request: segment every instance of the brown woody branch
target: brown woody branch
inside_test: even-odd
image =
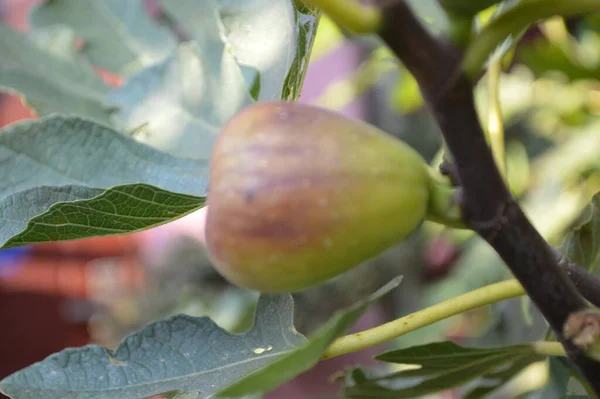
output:
[[[487,144],[475,110],[473,94],[473,84],[461,72],[461,52],[445,40],[434,38],[415,16],[409,6],[402,0],[397,0],[384,6],[384,24],[379,34],[382,38],[418,81],[422,93],[440,128],[446,143],[463,192],[461,206],[464,218],[468,225],[490,244],[502,258],[546,319],[564,346],[569,357],[582,373],[596,393],[600,395],[600,363],[586,356],[584,352],[563,335],[563,328],[570,315],[589,308],[565,270],[558,265],[555,252],[532,225],[510,193],[499,173]]]

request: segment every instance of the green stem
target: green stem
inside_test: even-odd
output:
[[[520,3],[504,12],[488,24],[473,40],[463,59],[463,70],[469,77],[475,77],[479,72],[486,61],[496,48],[508,37],[526,28],[537,21],[559,15],[564,16],[573,16],[600,11],[600,0],[528,0]]]
[[[381,26],[382,14],[378,8],[361,5],[358,0],[301,0],[307,5],[317,7],[323,11],[333,20],[341,26],[355,33],[362,34],[377,32]]]
[[[499,171],[507,183],[506,159],[504,137],[504,129],[500,104],[499,85],[499,81],[502,71],[501,66],[502,60],[499,58],[492,61],[488,70],[488,98],[489,103],[488,108],[488,132],[490,144],[495,161]]]
[[[450,227],[461,229],[467,228],[464,222],[458,200],[456,197],[456,189],[442,180],[434,170],[429,169],[430,179],[430,195],[426,219]]]
[[[512,279],[483,287],[445,301],[393,321],[365,331],[341,337],[334,341],[321,359],[326,359],[354,352],[374,346],[391,340],[426,326],[458,314],[459,314],[485,305],[526,294],[518,280]]]

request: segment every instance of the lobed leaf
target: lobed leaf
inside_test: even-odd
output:
[[[0,211],[3,217],[0,223],[0,245],[14,246],[32,242],[70,238],[81,238],[98,234],[121,234],[162,223],[180,216],[202,205],[203,199],[189,196],[203,197],[206,193],[208,177],[207,162],[181,159],[161,152],[139,143],[106,126],[82,118],[53,115],[37,120],[22,121],[0,130]],[[40,216],[24,230],[27,220]],[[64,201],[85,200],[70,206]],[[104,193],[107,188],[124,185],[132,185],[127,187],[117,187]],[[50,207],[59,203],[50,213],[45,214]]]
[[[318,363],[329,346],[334,340],[343,334],[358,321],[371,305],[400,284],[402,278],[398,277],[387,284],[367,298],[342,311],[337,312],[331,319],[311,335],[307,344],[293,351],[264,368],[252,374],[229,386],[218,393],[218,397],[241,396],[255,394],[266,394],[281,384],[308,370]]]
[[[290,295],[275,296],[261,296],[257,307],[254,326],[244,334],[232,334],[222,329],[207,317],[194,317],[182,315],[154,323],[127,337],[115,351],[95,345],[66,349],[11,375],[0,382],[0,391],[13,398],[30,399],[137,399],[172,391],[180,392],[178,396],[211,398],[222,388],[283,356],[306,342],[305,338],[294,329],[293,322],[293,301]]]

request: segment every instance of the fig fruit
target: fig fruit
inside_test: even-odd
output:
[[[206,245],[216,270],[235,285],[269,293],[298,291],[323,282],[344,272],[390,247],[413,232],[426,217],[430,190],[430,179],[427,165],[418,153],[405,143],[372,126],[317,107],[285,102],[264,102],[245,108],[225,124],[213,148],[206,226]]]

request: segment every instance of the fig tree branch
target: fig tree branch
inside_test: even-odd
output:
[[[462,53],[448,42],[433,37],[415,16],[409,6],[402,0],[398,0],[384,5],[382,25],[378,33],[416,79],[428,106],[437,122],[444,138],[463,191],[461,206],[465,222],[492,246],[504,261],[548,322],[565,348],[567,354],[596,392],[600,395],[600,363],[586,356],[583,350],[564,337],[563,328],[570,315],[589,308],[566,272],[559,266],[554,251],[531,224],[507,188],[497,168],[487,144],[475,110],[472,82],[462,70]]]

